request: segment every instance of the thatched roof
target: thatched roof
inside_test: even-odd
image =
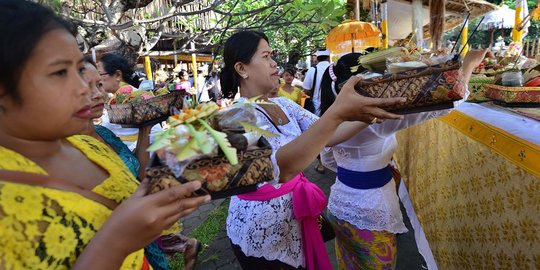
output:
[[[446,0],[446,14],[445,18],[444,31],[452,29],[462,24],[466,14],[470,12],[471,14],[469,19],[472,20],[481,16],[491,11],[498,9],[498,6],[483,0]],[[388,0],[389,5],[411,5],[412,0]],[[355,2],[357,0],[347,0],[348,5],[351,10],[354,10]],[[424,38],[428,38],[429,36],[428,26],[424,26]],[[429,0],[424,0],[423,3],[425,8],[429,14]],[[392,18],[389,18],[389,23],[390,29],[399,25],[392,25]],[[426,15],[424,19],[429,21],[429,15]],[[389,17],[393,10],[389,10]],[[413,25],[411,21],[408,21],[409,25]],[[395,37],[390,36],[391,40]],[[404,22],[400,22],[401,26]]]

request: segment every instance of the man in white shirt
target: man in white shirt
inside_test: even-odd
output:
[[[321,98],[320,87],[322,78],[325,71],[330,64],[330,50],[318,50],[316,53],[318,64],[314,67],[310,68],[307,72],[302,86],[305,93],[311,97],[315,110],[313,113],[320,117],[320,110]],[[313,93],[310,92],[313,88]],[[314,76],[316,72],[316,77]]]
[[[304,79],[303,85],[304,91],[307,95],[311,97],[314,109],[313,113],[320,117],[321,109],[320,110],[321,101],[321,91],[320,87],[323,75],[326,70],[330,64],[330,51],[325,49],[326,50],[318,50],[315,54],[317,57],[317,64],[313,67],[308,70]],[[315,170],[319,173],[324,173],[325,169],[320,161],[320,157],[317,157],[318,161]]]

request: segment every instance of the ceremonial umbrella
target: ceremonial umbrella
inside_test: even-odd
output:
[[[490,12],[486,14],[484,20],[480,25],[478,29],[483,30],[500,29],[502,28],[509,29],[514,27],[515,19],[515,10],[511,9],[506,5],[503,6],[496,10]]]
[[[342,55],[353,52],[359,52],[371,47],[379,48],[381,44],[381,32],[375,25],[367,22],[362,22],[355,20],[347,20],[342,23],[331,30],[327,36],[326,41],[326,48],[330,50],[333,55],[341,56]]]

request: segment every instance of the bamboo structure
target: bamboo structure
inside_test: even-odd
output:
[[[413,11],[412,22],[412,30],[413,35],[415,38],[415,43],[417,48],[423,48],[423,9],[422,0],[412,0]]]
[[[540,39],[536,39],[532,40],[525,40],[523,43],[523,53],[526,57],[530,58],[534,58],[539,55],[540,55]]]
[[[433,44],[433,49],[437,50],[441,49],[443,42],[444,21],[445,15],[445,5],[446,0],[430,0],[429,5],[430,14],[429,33],[431,37],[431,41]]]

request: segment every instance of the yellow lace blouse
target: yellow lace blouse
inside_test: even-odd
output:
[[[7,182],[0,180],[0,268],[9,269],[69,269],[97,231],[111,214],[111,210],[102,205],[76,193],[42,187]],[[121,202],[130,196],[139,184],[117,155],[110,148],[93,138],[81,135],[69,137],[69,142],[77,148],[92,161],[107,171],[110,176],[102,183],[94,188],[93,191],[117,202]],[[15,152],[0,146],[0,169],[14,171],[18,171],[42,174],[47,174],[43,169],[30,160]],[[121,269],[141,269],[144,255],[142,249],[130,255],[125,259]]]
[[[283,97],[285,97],[292,100],[298,104],[301,105],[302,91],[302,90],[297,87],[293,87],[293,89],[292,93],[288,93],[288,92],[283,90],[283,85],[280,85],[280,88],[278,92],[278,96]]]

